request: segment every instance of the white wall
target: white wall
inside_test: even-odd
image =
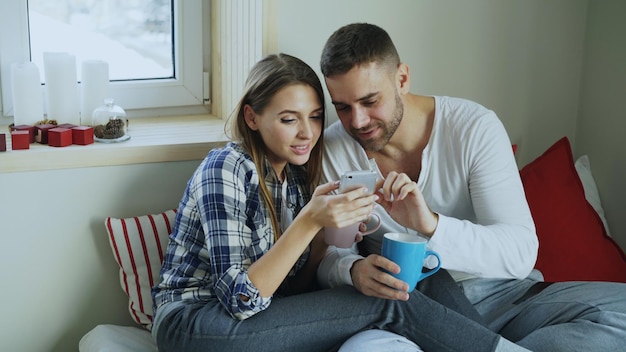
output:
[[[594,54],[587,57],[585,80],[590,85],[581,89],[586,23],[587,1],[583,0],[474,0],[470,1],[378,0],[278,0],[278,50],[299,56],[319,71],[319,55],[326,38],[341,25],[357,21],[368,21],[385,27],[395,40],[401,55],[412,70],[412,91],[417,93],[451,95],[474,99],[495,110],[503,121],[513,142],[520,145],[518,161],[521,166],[537,156],[561,136],[566,135],[575,143],[576,153],[589,152],[594,169],[600,169],[600,187],[605,200],[609,222],[622,221],[624,208],[624,144],[619,145],[626,121],[617,98],[610,100],[594,90],[609,81],[610,90],[624,86],[624,61],[623,35],[625,29],[619,18],[625,7],[604,2],[590,6],[590,41]],[[79,337],[98,323],[131,324],[103,224],[105,216],[129,216],[160,211],[177,205],[187,180],[199,161],[6,174],[0,174],[0,235],[3,251],[0,261],[2,289],[0,304],[0,351],[76,351]],[[603,50],[613,53],[612,67],[623,70],[615,82],[610,79],[612,71],[604,68]],[[580,90],[583,94],[579,133],[576,133]],[[625,237],[623,222],[617,227]],[[613,108],[606,108],[604,102],[610,102]],[[604,16],[613,20],[604,24]]]
[[[156,212],[177,207],[187,181],[199,162],[190,161],[50,171],[0,174],[0,213],[2,253],[0,257],[0,281],[2,285],[0,304],[0,351],[76,351],[79,338],[98,323],[109,323],[127,325],[133,324],[127,309],[127,299],[122,292],[116,266],[103,222],[106,216],[124,217]]]
[[[612,235],[622,248],[626,248],[626,144],[624,140],[626,133],[626,111],[624,103],[626,92],[626,24],[623,17],[626,13],[626,2],[622,0],[589,1],[589,14],[583,82],[580,101],[580,109],[575,150],[577,154],[588,154],[606,213]]]
[[[521,167],[532,160],[563,135],[567,135],[574,143],[583,52],[587,2],[583,0],[518,0],[512,1],[490,0],[457,1],[375,0],[347,1],[327,0],[280,0],[279,13],[279,50],[301,57],[319,72],[320,51],[329,35],[340,26],[354,22],[370,22],[385,28],[394,40],[401,57],[411,68],[412,91],[419,94],[458,96],[475,100],[494,110],[504,123],[513,142],[519,144],[518,159]]]

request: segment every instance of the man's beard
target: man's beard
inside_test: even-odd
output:
[[[376,121],[375,126],[381,129],[383,133],[380,138],[364,140],[358,139],[358,132],[362,130],[368,131],[372,128],[372,124],[360,129],[351,129],[351,134],[366,151],[376,152],[381,150],[388,142],[396,131],[403,117],[404,109],[403,103],[396,89],[395,94],[395,107],[391,121],[387,124],[381,121]]]

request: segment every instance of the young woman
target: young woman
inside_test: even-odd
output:
[[[189,181],[181,202],[161,271],[161,282],[152,290],[157,313],[152,330],[160,351],[325,351],[337,347],[354,333],[371,328],[385,329],[406,336],[428,350],[491,350],[499,336],[416,292],[407,301],[394,301],[365,296],[349,287],[315,291],[315,271],[327,249],[320,234],[325,226],[342,227],[366,219],[373,209],[377,195],[365,195],[366,189],[357,189],[341,195],[330,194],[339,187],[335,181],[315,187],[320,179],[325,108],[322,86],[315,72],[301,60],[285,54],[267,56],[253,67],[231,125],[232,142],[223,148],[211,150]],[[467,329],[469,340],[459,339],[456,327]]]

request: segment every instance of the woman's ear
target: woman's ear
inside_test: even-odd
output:
[[[397,88],[400,94],[405,94],[409,93],[410,89],[410,79],[409,66],[404,63],[400,63],[397,70],[396,75],[397,82],[398,86]]]
[[[258,130],[257,120],[257,116],[256,114],[249,104],[245,104],[243,110],[244,108],[244,119],[246,123],[251,130],[256,131]]]

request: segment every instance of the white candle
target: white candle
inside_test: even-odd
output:
[[[13,105],[14,125],[33,125],[38,121],[43,120],[43,100],[41,88],[40,72],[37,66],[31,62],[25,62],[11,65],[11,77],[13,97],[12,101]]]
[[[97,107],[104,104],[104,99],[109,98],[109,66],[107,62],[100,60],[89,60],[82,62],[81,79],[82,96],[81,105],[81,125],[92,125],[92,113]]]
[[[46,90],[47,114],[48,119],[56,120],[59,124],[66,123],[80,125],[80,107],[77,78],[76,60],[75,56],[67,53],[49,52],[43,52]]]

